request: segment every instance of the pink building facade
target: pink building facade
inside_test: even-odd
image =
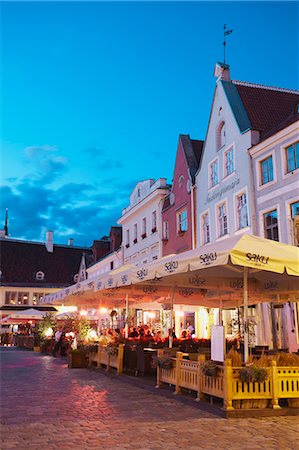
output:
[[[162,210],[162,257],[174,253],[180,253],[191,249],[195,247],[195,219],[194,215],[195,207],[194,203],[195,195],[194,189],[195,183],[195,174],[198,168],[202,153],[203,141],[195,140],[190,139],[189,135],[180,135],[179,138],[177,151],[173,178],[173,182],[170,194],[165,197]]]

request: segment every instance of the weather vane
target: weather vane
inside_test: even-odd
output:
[[[224,58],[223,62],[225,65],[225,57],[226,41],[226,36],[232,33],[233,31],[233,29],[229,30],[226,29],[226,24],[224,24],[224,39],[223,43],[224,51]]]

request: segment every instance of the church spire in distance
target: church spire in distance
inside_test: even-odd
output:
[[[7,239],[8,235],[8,208],[6,208],[5,222],[4,225],[4,235]]]

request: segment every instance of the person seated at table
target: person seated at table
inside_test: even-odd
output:
[[[182,339],[186,339],[187,337],[187,331],[186,330],[182,330],[180,338]]]
[[[129,333],[129,337],[131,338],[135,338],[139,336],[139,335],[135,327],[133,327],[133,330]]]

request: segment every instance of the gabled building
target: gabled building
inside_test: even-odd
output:
[[[231,80],[229,66],[218,62],[214,73],[217,79],[201,164],[196,176],[197,234],[197,245],[202,247],[206,244],[224,239],[230,236],[248,233],[288,243],[293,243],[289,235],[293,225],[287,221],[297,212],[298,198],[298,186],[297,159],[298,123],[295,116],[298,112],[299,95],[297,91]],[[264,325],[256,327],[256,343],[260,345],[271,343],[275,347],[282,348],[291,347],[292,340],[288,336],[294,328],[294,319],[292,327],[290,317],[293,312],[289,310],[287,318],[284,314],[277,313],[271,305],[264,304],[251,309],[252,320]],[[224,315],[228,321],[231,317],[227,310]],[[279,230],[279,218],[281,214],[282,225]],[[281,332],[277,339],[277,329]]]
[[[122,210],[122,215],[118,221],[123,230],[123,243],[122,241],[124,260],[124,264],[144,264],[159,258],[162,256],[162,218],[161,214],[164,198],[169,192],[169,186],[164,178],[160,178],[156,180],[149,179],[137,183],[130,197],[130,205]]]
[[[195,247],[196,236],[195,217],[195,175],[198,169],[202,154],[203,145],[203,141],[195,140],[191,139],[189,135],[184,135],[180,134],[179,138],[172,185],[170,192],[165,198],[163,202],[162,215],[162,222],[163,226],[162,235],[162,257],[174,253],[180,253],[191,249]]]
[[[40,300],[44,295],[70,285],[77,281],[80,265],[83,257],[86,266],[93,262],[93,254],[90,248],[73,245],[72,241],[69,242],[70,245],[58,245],[53,243],[53,233],[48,231],[45,243],[11,239],[7,237],[0,238],[0,272],[1,276],[0,285],[0,304],[2,312],[13,309],[24,309],[32,307],[43,308],[39,304]]]
[[[231,80],[229,65],[218,63],[215,69],[217,80],[201,164],[196,177],[197,193],[196,197],[197,211],[197,224],[198,246],[234,235],[245,233],[256,234],[257,227],[253,191],[253,184],[250,161],[249,149],[260,142],[276,128],[282,125],[294,111],[298,102],[298,91],[277,88]],[[265,172],[268,170],[265,162]]]

